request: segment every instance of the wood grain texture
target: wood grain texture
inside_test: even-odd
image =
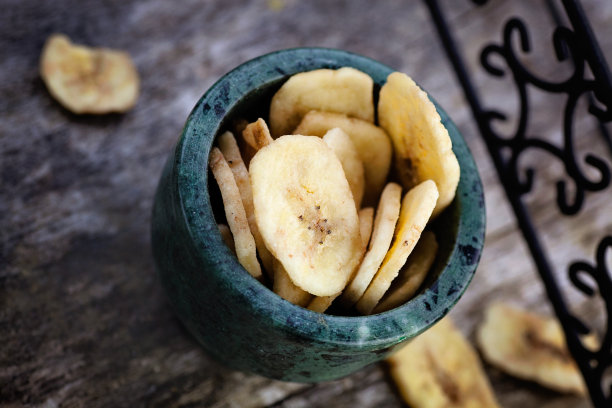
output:
[[[396,0],[366,1],[252,1],[224,0],[167,2],[68,0],[45,2],[30,0],[1,0],[0,27],[0,366],[0,406],[89,407],[121,406],[303,407],[398,407],[402,405],[382,366],[372,366],[342,380],[314,385],[283,383],[223,368],[204,353],[173,316],[154,271],[149,242],[149,227],[152,198],[162,166],[196,100],[217,78],[238,64],[269,51],[298,46],[319,46],[340,48],[366,55],[409,74],[435,97],[456,122],[474,153],[485,187],[488,216],[487,242],[476,278],[451,315],[470,339],[488,301],[502,299],[549,314],[551,310],[467,107],[421,2]],[[127,50],[133,57],[143,81],[137,108],[125,115],[75,116],[52,99],[38,75],[38,58],[45,39],[53,32],[66,33],[74,42]],[[442,1],[479,84],[486,90],[485,103],[510,111],[517,106],[508,81],[493,81],[478,66],[478,55],[487,38],[500,41],[502,23],[513,14],[527,19],[538,58],[527,58],[531,66],[553,76],[561,73],[548,46],[552,24],[541,2],[496,0],[479,9],[467,1]],[[554,205],[554,183],[564,169],[548,156],[537,153],[524,159],[539,171],[534,194],[529,195],[530,207],[561,276],[568,262],[579,257],[592,261],[596,243],[612,230],[610,190],[588,195],[586,207],[577,218],[562,217]],[[588,400],[560,395],[486,367],[502,407],[589,407]],[[533,132],[559,141],[559,99],[535,92],[531,101],[539,108],[530,125]],[[612,1],[588,0],[582,1],[606,56],[612,60]],[[602,305],[582,298],[564,279],[564,288],[574,308],[601,330],[604,316]],[[579,120],[578,150],[605,153],[592,122]]]

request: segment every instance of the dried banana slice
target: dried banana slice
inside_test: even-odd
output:
[[[357,310],[364,314],[370,314],[392,283],[405,263],[408,257],[414,248],[434,210],[438,196],[438,191],[434,182],[430,180],[426,180],[407,192],[403,199],[398,223],[393,244],[386,255],[380,268],[365,292],[356,305]]]
[[[268,249],[286,270],[295,285],[316,296],[326,296],[335,295],[343,289],[359,260],[361,245],[358,217],[350,189],[340,162],[334,153],[320,138],[297,135],[290,135],[281,137],[259,151],[252,159],[249,170],[253,192],[255,214],[258,226]]]
[[[411,298],[412,298],[425,279],[434,261],[438,249],[438,245],[434,233],[430,231],[424,231],[412,253],[410,254],[406,264],[401,270],[399,275],[394,281],[388,291],[374,310],[373,313],[379,313],[390,310],[403,304]]]
[[[361,254],[365,254],[372,231],[372,229],[374,210],[371,206],[360,210],[359,212],[360,234],[362,246],[361,249]],[[335,295],[322,297],[314,297],[308,305],[308,309],[321,313],[325,312],[330,307],[333,302],[341,293]]]
[[[248,124],[242,132],[242,136],[248,145],[257,151],[271,143],[273,140],[270,134],[270,132],[266,123],[261,117],[258,120],[252,123]]]
[[[337,127],[342,129],[351,139],[363,163],[365,183],[363,201],[365,205],[375,205],[386,182],[391,163],[392,149],[391,140],[384,130],[367,121],[349,117],[343,114],[327,112],[309,111],[304,117],[297,128],[292,133],[322,137],[331,129]]]
[[[47,40],[42,53],[40,65],[40,73],[50,93],[57,100],[67,109],[78,114],[103,114],[113,112],[125,112],[134,106],[138,97],[139,89],[139,79],[138,74],[128,54],[124,52],[103,48],[90,48],[78,45],[73,45],[65,35],[54,34]]]
[[[230,249],[234,254],[235,255],[236,253],[234,241],[232,234],[228,226],[224,224],[218,224],[218,228],[222,238],[224,242]]]
[[[228,131],[219,136],[217,143],[233,174],[238,187],[246,215],[249,227],[255,241],[257,250],[265,269],[271,279],[272,278],[273,264],[273,257],[267,249],[257,226],[254,213],[253,204],[252,191],[248,171],[242,159],[240,151],[236,140],[231,132]]]
[[[309,293],[294,285],[286,271],[280,262],[275,259],[273,268],[274,272],[273,285],[273,291],[281,297],[296,305],[303,307],[307,306],[313,297],[314,296]]]
[[[210,154],[209,161],[209,165],[214,176],[218,184],[221,194],[228,224],[234,238],[237,257],[241,265],[255,278],[260,278],[262,274],[260,265],[256,255],[256,248],[254,239],[249,227],[245,211],[237,184],[233,174],[226,160],[221,152],[217,147],[213,147]]]
[[[351,67],[345,67],[337,70],[321,69],[295,74],[287,80],[272,98],[269,117],[270,127],[273,137],[289,134],[300,122],[303,116],[311,110],[316,110],[342,113],[368,121],[373,123],[374,117],[373,90],[373,80],[366,74]]]
[[[365,292],[380,266],[391,245],[395,228],[400,212],[402,187],[395,183],[389,183],[384,189],[376,212],[376,216],[369,249],[359,267],[355,276],[344,291],[341,298],[341,302],[344,307],[348,308],[355,304]]]
[[[560,325],[556,319],[543,317],[500,303],[496,303],[487,308],[484,322],[478,327],[476,337],[478,345],[486,361],[508,373],[522,379],[534,381],[546,387],[562,392],[569,392],[581,395],[586,395],[586,388],[579,370],[567,348],[564,335]],[[588,344],[597,343],[592,335],[584,341]]]
[[[362,246],[362,253],[365,254],[369,242],[372,234],[372,230],[374,218],[374,208],[370,207],[365,207],[367,208],[362,208],[359,212],[360,234]]]
[[[334,152],[340,161],[351,190],[357,210],[361,207],[361,202],[364,191],[364,167],[356,149],[350,137],[340,128],[334,128],[327,132],[323,138],[323,140]]]
[[[476,353],[472,347],[452,323],[449,318],[445,318],[434,326],[414,339],[386,360],[390,368],[390,373],[404,401],[414,408],[495,408],[499,406]]]
[[[389,75],[386,83],[381,89],[378,107],[378,114],[380,125],[390,135],[393,142],[395,153],[395,161],[401,181],[404,187],[411,188],[425,180],[432,180],[436,183],[440,196],[433,215],[434,217],[450,204],[454,198],[460,175],[459,164],[452,150],[452,144],[446,128],[442,125],[440,117],[426,93],[419,88],[408,76],[402,73],[396,72]]]

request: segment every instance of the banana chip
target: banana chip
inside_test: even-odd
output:
[[[103,114],[113,112],[124,112],[130,109],[135,105],[139,91],[139,78],[136,70],[128,54],[124,52],[103,48],[90,48],[78,45],[73,45],[65,35],[54,34],[47,40],[42,53],[40,65],[40,73],[51,95],[70,111],[79,114]]]
[[[252,123],[248,124],[242,132],[242,135],[245,141],[249,146],[257,151],[271,143],[273,140],[271,136],[267,125],[263,119],[259,118],[258,120]]]
[[[391,136],[395,151],[395,158],[400,178],[404,187],[411,188],[425,180],[433,180],[437,185],[440,196],[432,217],[434,217],[450,204],[454,198],[460,175],[459,164],[452,150],[452,144],[446,128],[442,125],[440,117],[426,93],[419,88],[406,74],[395,72],[388,76],[387,83],[381,88],[378,106],[378,116],[381,127]]]
[[[362,208],[359,212],[360,234],[362,246],[362,253],[365,254],[370,238],[372,234],[372,230],[374,218],[374,210],[371,206],[366,208]]]
[[[327,132],[323,138],[323,140],[334,152],[340,161],[351,190],[357,210],[360,208],[364,190],[364,168],[354,145],[349,136],[341,128],[334,128]]]
[[[274,259],[274,266],[273,291],[281,297],[296,305],[303,307],[308,305],[313,296],[307,292],[294,285],[281,263]]]
[[[355,276],[342,294],[341,301],[344,307],[348,308],[357,302],[366,290],[380,266],[391,245],[396,224],[400,213],[401,195],[402,189],[397,183],[389,183],[384,189],[376,212],[376,216],[369,249],[360,265],[358,270]]]
[[[391,140],[384,130],[367,121],[349,117],[343,114],[327,112],[309,111],[304,117],[297,128],[292,133],[322,137],[330,130],[337,127],[342,129],[351,139],[360,157],[364,167],[364,175],[365,183],[363,200],[365,205],[375,205],[386,182],[391,163],[392,149]]]
[[[393,244],[386,255],[379,270],[363,295],[356,305],[357,310],[364,314],[370,314],[387,290],[405,263],[420,237],[422,232],[431,216],[438,198],[438,193],[435,182],[426,180],[406,193],[402,202],[400,214]]]
[[[366,74],[351,67],[345,67],[337,70],[321,69],[295,74],[287,80],[272,98],[269,117],[272,135],[276,138],[290,133],[300,122],[302,118],[308,111],[315,110],[342,113],[368,121],[373,123],[374,117],[373,90],[373,80]]]
[[[284,267],[293,283],[302,289],[316,296],[333,296],[343,289],[359,260],[361,245],[358,217],[350,189],[340,162],[334,153],[320,138],[297,135],[290,135],[281,137],[259,151],[250,162],[250,173],[257,224],[269,250]]]
[[[431,328],[414,339],[386,360],[390,368],[390,373],[404,401],[414,408],[495,408],[499,407],[492,390],[475,351],[453,324],[450,318],[445,318]]]
[[[228,226],[224,224],[218,224],[219,231],[224,242],[230,249],[234,254],[235,255],[236,253],[235,246],[232,234]]]
[[[546,387],[562,392],[569,392],[581,395],[586,395],[586,388],[579,370],[567,348],[564,335],[560,325],[556,319],[543,317],[517,309],[501,303],[497,303],[492,305],[487,309],[484,322],[478,327],[476,337],[478,345],[483,354],[484,359],[491,364],[510,374],[522,379],[534,381]],[[597,343],[592,335],[584,341],[588,344]]]
[[[218,145],[232,172],[239,191],[247,218],[249,227],[255,241],[257,252],[260,257],[265,269],[272,279],[273,257],[267,249],[257,226],[254,213],[253,204],[252,190],[247,169],[242,159],[240,151],[236,140],[231,132],[227,131],[218,138]]]
[[[413,251],[410,255],[405,266],[401,270],[399,275],[394,281],[388,291],[374,310],[373,313],[379,313],[390,310],[403,304],[411,298],[422,284],[434,262],[438,247],[434,233],[430,231],[425,231],[422,235]]]
[[[210,154],[209,161],[209,165],[219,187],[221,194],[228,224],[234,238],[236,253],[238,259],[241,265],[255,278],[260,278],[262,274],[261,268],[256,256],[256,248],[254,239],[249,227],[245,211],[237,184],[233,174],[226,160],[221,152],[218,148],[213,147]]]
[[[365,254],[372,231],[372,229],[374,210],[371,206],[360,210],[359,213],[360,235],[362,244],[360,261],[363,257],[363,254]],[[333,302],[341,293],[335,295],[322,297],[314,297],[307,308],[316,312],[322,313],[330,307]]]

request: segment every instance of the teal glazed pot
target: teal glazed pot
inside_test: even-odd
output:
[[[448,313],[464,292],[473,276],[482,251],[485,228],[485,213],[482,186],[473,158],[459,132],[446,113],[436,104],[444,125],[448,129],[461,169],[461,176],[455,200],[432,224],[439,242],[439,254],[430,274],[417,296],[397,309],[371,316],[340,316],[316,313],[287,302],[248,274],[220,237],[215,217],[224,217],[217,187],[208,170],[208,157],[215,137],[231,127],[232,122],[238,118],[253,120],[259,117],[267,118],[269,103],[273,94],[291,74],[322,68],[353,67],[370,75],[376,84],[376,94],[392,69],[371,59],[339,50],[312,48],[302,48],[274,52],[246,62],[224,76],[210,88],[198,102],[188,118],[182,133],[164,168],[155,197],[152,224],[152,244],[157,270],[175,312],[187,328],[211,356],[230,367],[285,381],[316,382],[343,377],[384,358],[400,345],[426,330]]]

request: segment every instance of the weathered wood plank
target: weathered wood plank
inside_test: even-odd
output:
[[[276,49],[308,45],[336,47],[367,55],[410,74],[442,104],[458,125],[474,153],[485,184],[488,216],[487,242],[477,276],[452,315],[470,339],[488,301],[505,300],[550,314],[545,296],[463,97],[442,51],[422,3],[394,0],[343,2],[284,0],[279,11],[267,1],[184,1],[179,4],[158,0],[146,2],[65,0],[54,2],[3,0],[0,21],[0,306],[0,404],[10,406],[211,406],[215,407],[402,406],[381,365],[373,366],[342,380],[314,385],[284,383],[223,368],[203,352],[173,316],[154,271],[149,244],[149,216],[158,174],[195,100],[220,76],[245,60]],[[38,56],[47,35],[62,31],[77,42],[125,49],[133,56],[142,78],[142,93],[136,109],[124,115],[81,117],[70,114],[51,99],[38,75]],[[554,208],[554,184],[562,168],[538,153],[527,160],[538,167],[537,193],[528,198],[537,224],[546,231],[545,242],[555,256],[554,263],[563,275],[567,263],[578,256],[592,261],[595,245],[603,235],[612,233],[610,190],[590,196],[580,217],[560,219]],[[442,1],[479,82],[486,91],[486,103],[511,111],[516,105],[506,82],[496,82],[482,74],[477,57],[488,34],[499,41],[501,25],[511,13],[527,19],[536,51],[548,52],[546,61],[554,61],[546,42],[550,35],[550,20],[544,15],[543,2],[497,0],[480,9],[467,2]],[[504,407],[589,407],[585,399],[555,394],[486,367],[500,401]],[[606,55],[612,55],[612,2],[592,0],[583,2]],[[542,108],[532,122],[533,132],[559,140],[555,101],[537,93],[532,101]],[[578,150],[604,154],[590,122],[580,122]],[[600,308],[570,290],[571,302],[601,330],[604,315]],[[529,63],[546,73],[558,72],[537,57]]]

